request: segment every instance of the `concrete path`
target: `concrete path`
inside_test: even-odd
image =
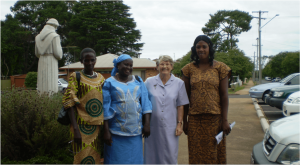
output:
[[[252,80],[249,80],[249,81],[245,87],[245,88],[236,92],[235,93],[235,94],[244,95],[249,95],[249,91],[252,86],[254,86],[254,84]]]
[[[257,143],[263,140],[264,132],[262,129],[261,125],[251,98],[229,98],[229,108],[228,119],[231,124],[235,120],[236,124],[227,138],[227,164],[249,164],[253,146]],[[185,134],[181,134],[179,141],[179,145],[178,164],[188,164],[188,146],[187,137]],[[251,79],[244,89],[237,92],[235,94],[244,95],[249,95],[248,91],[254,85]]]

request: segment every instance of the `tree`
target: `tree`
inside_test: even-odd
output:
[[[288,76],[290,74],[294,73],[298,73],[299,71],[299,51],[297,52],[291,52],[287,53],[286,57],[284,59],[281,64],[282,72],[282,77]]]
[[[242,81],[244,78],[248,78],[248,79],[252,76],[253,64],[251,61],[251,59],[249,57],[245,56],[244,52],[238,49],[233,49],[226,52],[216,52],[215,55],[215,60],[222,62],[229,66],[232,70],[232,75],[235,76],[239,76]]]
[[[272,69],[269,61],[263,69],[262,72],[262,76],[264,77],[268,76],[268,77],[272,75]],[[255,74],[257,74],[256,72]]]
[[[80,3],[76,3],[73,7],[74,14],[70,23],[71,29],[69,33],[70,39],[70,45],[75,45],[82,49],[86,47],[92,47],[96,52],[101,54],[112,53],[117,54],[126,53],[136,57],[141,49],[144,43],[136,43],[141,37],[140,31],[135,29],[136,28],[136,24],[133,19],[128,12],[130,8],[124,4],[120,1],[80,1]]]
[[[236,49],[232,49],[234,50],[230,50],[227,52],[216,52],[215,55],[215,60],[222,62],[229,66],[232,70],[232,75],[235,76],[239,75],[240,79],[249,78],[252,76],[253,64],[250,58],[246,56],[245,55],[243,51]],[[191,50],[186,55],[182,57],[179,61],[174,64],[173,70],[172,73],[178,76],[181,76],[181,70],[186,64],[190,63]]]
[[[262,72],[264,76],[277,77],[285,77],[293,73],[295,73],[299,72],[299,51],[295,52],[281,52],[271,58],[271,59],[265,67]]]
[[[189,51],[186,55],[181,58],[177,60],[179,62],[175,62],[174,65],[172,73],[175,75],[180,77],[181,75],[181,70],[186,64],[190,63],[191,51]]]
[[[271,68],[271,72],[270,76],[273,77],[282,77],[283,75],[282,76],[282,71],[283,69],[281,64],[285,57],[286,57],[287,53],[288,52],[280,52],[280,53],[274,56],[269,63],[269,64]]]
[[[10,15],[6,15],[6,17],[5,21],[1,21],[1,76],[6,78],[10,75],[21,73],[22,73],[23,69],[24,69],[22,64],[24,60],[23,55],[24,51],[26,51],[24,46],[26,43],[26,39],[30,37],[31,33],[31,32],[25,29],[24,27],[20,26],[20,22],[9,14]]]
[[[210,18],[208,23],[206,23],[202,30],[205,35],[209,36],[214,44],[214,49],[217,51],[227,52],[229,50],[234,48],[238,48],[236,43],[238,42],[237,36],[243,32],[246,32],[251,29],[250,23],[252,19],[252,16],[247,12],[245,12],[237,10],[229,11],[225,10],[221,10],[214,14],[215,15],[210,14]]]

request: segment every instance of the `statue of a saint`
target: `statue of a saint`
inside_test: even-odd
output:
[[[37,89],[39,92],[41,94],[45,92],[54,93],[58,92],[58,62],[62,57],[63,52],[62,51],[60,36],[56,33],[56,30],[59,25],[58,21],[56,19],[52,18],[46,22],[46,24],[40,33],[36,36],[35,41],[35,54],[39,59],[38,68],[38,72]]]

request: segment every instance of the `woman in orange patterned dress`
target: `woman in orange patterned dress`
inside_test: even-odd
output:
[[[226,141],[225,137],[218,145],[215,137],[219,132],[224,131],[224,135],[228,135],[231,130],[227,119],[228,107],[228,79],[231,75],[231,69],[224,63],[214,60],[214,55],[213,44],[210,39],[204,35],[200,35],[195,39],[193,47],[192,46],[191,62],[182,68],[182,73],[189,99],[191,105],[184,105],[184,125],[183,129],[186,135],[188,135],[189,159],[189,164],[226,164]]]

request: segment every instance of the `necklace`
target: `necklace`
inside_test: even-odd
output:
[[[85,75],[85,76],[90,78],[94,78],[95,74],[97,78],[97,76],[96,72],[94,72],[94,70],[92,75],[85,74],[83,69],[82,71],[83,75]]]

